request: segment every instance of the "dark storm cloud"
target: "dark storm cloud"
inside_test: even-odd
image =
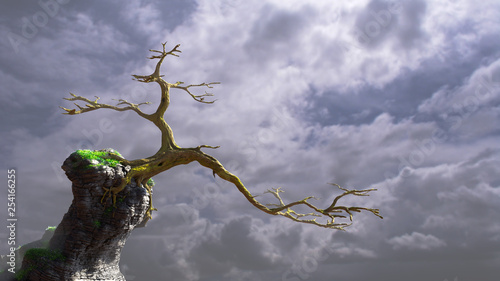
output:
[[[300,39],[302,32],[305,31],[317,12],[311,7],[304,5],[295,11],[282,10],[278,7],[267,4],[258,13],[259,19],[256,20],[250,31],[250,37],[247,41],[244,46],[252,56],[258,56],[260,59],[269,60],[276,52],[283,51],[297,45],[296,40]]]
[[[425,46],[426,45],[421,42],[425,42],[428,35],[424,31],[422,26],[424,17],[426,13],[427,5],[426,1],[407,1],[402,4],[402,11],[398,18],[398,28],[396,32],[399,43],[402,47],[406,49],[413,48],[422,44]]]
[[[409,49],[419,46],[426,36],[422,26],[422,20],[425,14],[427,5],[425,1],[403,1],[399,2],[387,1],[373,0],[366,6],[365,10],[359,12],[355,23],[354,34],[360,43],[370,48],[378,47],[385,41],[391,40],[395,37],[400,48]]]
[[[200,275],[205,276],[218,275],[225,272],[232,267],[236,267],[245,270],[264,270],[272,268],[272,261],[262,255],[263,245],[250,236],[251,232],[251,218],[239,218],[241,219],[231,221],[221,229],[220,237],[209,239],[203,242],[191,251],[189,260],[195,264],[196,268],[200,270]]]
[[[353,31],[359,43],[371,48],[375,47],[381,44],[388,36],[397,27],[399,16],[403,9],[401,3],[374,0],[370,2],[366,7],[365,10],[359,12],[356,19],[355,26]]]
[[[463,79],[467,79],[476,68],[481,65],[474,55],[470,60],[460,62],[461,67],[455,71],[451,71],[456,63],[452,61],[446,64],[436,56],[423,62],[421,66],[413,71],[404,71],[395,80],[381,88],[366,84],[367,85],[348,94],[329,91],[319,94],[313,90],[310,97],[317,96],[308,107],[296,109],[304,112],[304,119],[314,122],[318,122],[323,125],[342,124],[364,124],[370,122],[382,112],[388,112],[399,120],[417,115],[417,120],[426,121],[425,116],[418,114],[418,106],[437,92],[444,88],[451,89],[460,86]],[[496,56],[497,52],[488,54],[492,57]]]

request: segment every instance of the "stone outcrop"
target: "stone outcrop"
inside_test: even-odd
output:
[[[101,203],[106,188],[118,185],[126,175],[130,168],[119,163],[110,163],[100,158],[96,159],[85,157],[75,152],[66,159],[62,167],[68,177],[72,182],[73,201],[69,209],[56,229],[50,241],[47,250],[27,252],[23,261],[21,270],[19,274],[26,280],[125,280],[119,268],[121,250],[125,244],[126,240],[134,228],[144,226],[147,221],[146,213],[149,206],[149,198],[147,190],[133,181],[125,187],[123,191],[118,194],[114,208],[112,198],[106,195]],[[108,149],[97,152],[113,152]]]
[[[25,244],[15,250],[14,255],[15,253],[15,272],[19,272],[21,268],[22,261],[24,256],[27,251],[33,248],[47,248],[48,244],[54,233],[55,227],[48,227],[45,232],[41,239]],[[7,255],[0,255],[0,281],[12,281],[16,280],[15,275],[7,271],[10,267],[9,263],[10,259]]]

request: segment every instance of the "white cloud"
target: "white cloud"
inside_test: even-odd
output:
[[[133,23],[131,26],[137,27],[141,32],[150,32],[160,25],[160,23],[158,19],[161,15],[161,13],[158,9],[154,3],[143,3],[143,1],[131,1],[123,4],[124,8],[119,13],[129,22]]]
[[[330,252],[331,250],[331,254],[337,257],[342,260],[343,259],[357,258],[366,259],[375,258],[377,255],[371,250],[363,249],[355,246],[351,244],[352,245],[346,245],[343,243],[334,243],[331,247]]]
[[[427,235],[417,232],[413,232],[413,233],[395,237],[390,238],[387,242],[391,245],[394,250],[406,249],[411,250],[430,250],[446,246],[446,242],[432,235]]]

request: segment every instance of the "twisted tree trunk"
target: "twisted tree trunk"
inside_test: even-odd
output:
[[[65,112],[64,114],[74,115],[88,112],[103,108],[111,109],[119,111],[131,110],[158,127],[161,132],[161,146],[155,155],[142,159],[128,160],[118,155],[113,154],[109,156],[123,164],[131,166],[131,170],[120,184],[110,187],[106,193],[116,201],[116,196],[122,192],[127,184],[134,179],[138,185],[143,185],[150,191],[149,183],[150,178],[175,166],[196,162],[205,167],[212,170],[213,174],[233,184],[251,204],[260,210],[269,214],[283,216],[298,222],[316,225],[322,227],[336,229],[343,229],[351,223],[337,223],[334,219],[348,217],[352,221],[354,212],[368,211],[381,218],[378,209],[359,207],[337,206],[338,200],[346,195],[365,196],[377,189],[349,190],[333,184],[345,192],[337,197],[326,209],[319,208],[309,202],[310,199],[316,199],[313,195],[303,199],[286,204],[279,195],[284,191],[280,188],[273,188],[265,192],[272,194],[277,199],[278,203],[265,205],[256,200],[238,177],[225,169],[223,165],[215,158],[201,151],[202,148],[219,148],[214,146],[203,145],[193,148],[181,148],[176,144],[172,130],[165,120],[164,115],[170,104],[170,89],[180,89],[189,94],[195,101],[207,104],[215,103],[204,99],[214,95],[209,93],[195,95],[191,93],[190,88],[195,87],[206,87],[211,88],[219,82],[205,83],[183,86],[183,82],[170,83],[164,80],[160,74],[160,68],[165,58],[169,55],[178,57],[180,45],[176,45],[173,49],[167,52],[165,48],[166,43],[162,43],[163,50],[149,50],[158,55],[153,55],[148,59],[159,59],[153,73],[149,75],[132,75],[136,81],[147,83],[157,82],[161,89],[161,96],[159,106],[153,114],[146,114],[138,107],[149,102],[136,104],[120,99],[116,106],[100,103],[98,97],[93,101],[83,97],[72,94],[72,98],[64,98],[70,101],[82,101],[86,102],[85,106],[81,106],[75,103],[79,110],[61,107]],[[312,213],[298,213],[292,208],[299,205],[308,207]],[[147,215],[151,219],[151,213],[154,209],[150,203]]]

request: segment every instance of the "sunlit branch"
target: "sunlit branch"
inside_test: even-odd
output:
[[[61,106],[59,107],[66,111],[66,112],[62,114],[74,115],[79,114],[95,110],[102,108],[112,109],[118,111],[133,110],[141,116],[146,118],[148,115],[142,112],[139,108],[140,105],[149,104],[149,102],[145,102],[137,104],[131,103],[125,100],[121,99],[117,100],[120,102],[116,106],[100,103],[98,101],[100,98],[96,96],[96,99],[93,101],[89,99],[70,93],[73,98],[64,98],[65,100],[72,101],[82,101],[87,103],[83,106],[81,106],[75,102],[75,106],[80,110],[72,109],[68,109]],[[124,107],[118,107],[121,105],[129,105]]]
[[[212,170],[213,174],[233,184],[253,206],[268,214],[284,216],[297,222],[305,223],[327,228],[343,229],[351,224],[334,222],[336,218],[344,218],[348,217],[352,221],[354,212],[367,211],[382,219],[378,209],[337,205],[338,201],[345,196],[349,195],[358,196],[368,196],[370,192],[377,189],[351,190],[343,188],[336,184],[332,184],[345,192],[335,198],[327,208],[321,209],[310,203],[311,200],[319,200],[313,196],[289,203],[285,203],[279,193],[285,192],[280,188],[273,188],[265,192],[271,194],[277,199],[277,203],[264,205],[257,201],[237,176],[227,171],[217,159],[201,151],[202,148],[216,149],[218,146],[201,145],[193,148],[181,148],[175,143],[172,130],[163,117],[170,103],[170,88],[180,89],[186,92],[197,102],[211,104],[216,100],[208,101],[204,99],[214,95],[206,92],[200,95],[196,95],[191,92],[192,87],[206,87],[210,89],[219,82],[202,83],[183,86],[184,82],[169,83],[163,80],[160,70],[164,58],[170,55],[177,57],[180,52],[178,44],[168,52],[165,48],[166,42],[162,45],[162,51],[156,50],[149,50],[155,54],[148,59],[159,59],[156,65],[154,73],[150,75],[133,75],[135,80],[146,83],[157,82],[161,88],[161,98],[156,112],[152,114],[145,114],[139,109],[140,105],[149,104],[149,102],[134,104],[120,98],[116,106],[99,103],[99,98],[92,100],[72,94],[72,98],[65,98],[65,100],[86,102],[85,106],[81,106],[75,103],[78,109],[69,109],[61,107],[66,114],[73,115],[91,111],[101,108],[107,108],[119,111],[132,110],[144,118],[152,122],[160,129],[162,136],[160,149],[155,155],[142,159],[129,161],[119,156],[110,156],[131,168],[122,182],[118,185],[105,190],[105,194],[113,198],[113,205],[116,201],[116,195],[123,190],[126,185],[135,180],[138,186],[142,185],[147,189],[151,199],[151,188],[147,183],[150,178],[171,168],[180,165],[184,165],[195,161],[207,168]],[[298,206],[309,208],[308,212],[301,213],[293,209]],[[151,211],[155,210],[151,204],[147,214],[151,218]],[[324,221],[318,221],[321,217]]]
[[[203,83],[199,84],[184,86],[179,86],[183,84],[183,82],[178,82],[174,84],[171,84],[171,88],[174,88],[183,90],[189,94],[193,99],[199,102],[204,103],[210,104],[215,102],[217,100],[209,101],[205,101],[205,97],[209,97],[214,95],[213,94],[205,92],[205,94],[199,95],[195,95],[190,92],[189,88],[194,87],[200,87],[205,86],[208,88],[213,88],[212,84],[213,85],[220,84],[220,82]]]

